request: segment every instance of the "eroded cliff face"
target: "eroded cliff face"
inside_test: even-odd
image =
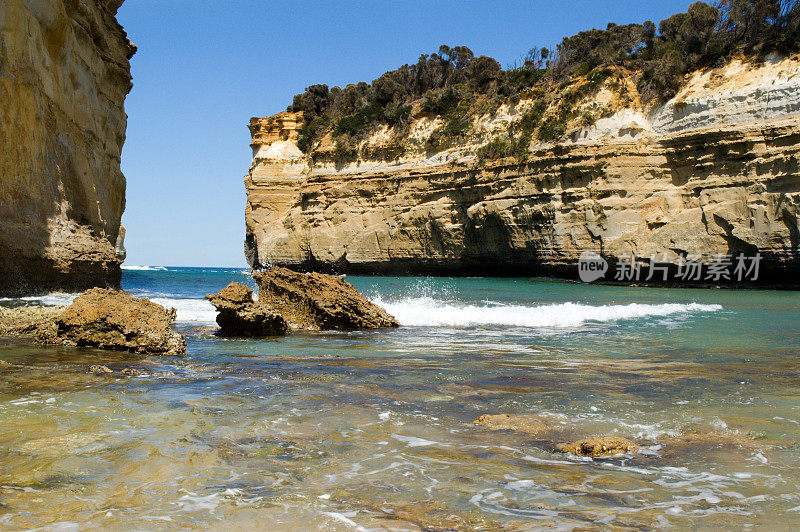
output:
[[[119,286],[120,263],[115,250],[125,203],[125,181],[120,169],[120,156],[125,137],[126,119],[123,103],[132,86],[129,60],[136,50],[114,17],[123,0],[3,0],[0,4],[0,296],[55,290],[75,291],[94,286]]]
[[[503,107],[495,117],[478,118],[472,143],[432,155],[412,148],[433,127],[427,117],[414,122],[407,140],[411,147],[403,157],[385,161],[363,160],[344,165],[304,157],[294,145],[300,117],[287,113],[252,121],[254,161],[245,182],[248,194],[246,251],[254,267],[270,264],[348,272],[409,272],[511,274],[555,274],[575,278],[580,254],[588,249],[610,258],[632,255],[674,262],[693,255],[707,261],[714,254],[762,254],[762,280],[797,284],[800,272],[800,170],[797,163],[800,156],[800,62],[773,58],[762,65],[733,63],[721,69],[696,74],[675,98],[656,110],[630,106],[573,131],[567,141],[531,146],[527,160],[479,160],[475,149],[490,140],[495,128],[515,119],[520,111]],[[366,142],[381,143],[381,131]],[[602,89],[591,106],[604,97]]]

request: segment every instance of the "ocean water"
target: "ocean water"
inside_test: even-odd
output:
[[[177,309],[178,327],[188,337],[186,357],[141,357],[82,349],[32,347],[10,341],[0,341],[0,377],[0,529],[122,529],[167,530],[187,528],[297,530],[536,530],[690,528],[792,530],[800,526],[800,300],[797,292],[640,288],[585,285],[539,279],[384,277],[346,277],[360,291],[395,315],[403,326],[395,330],[342,333],[306,333],[265,340],[220,339],[213,335],[214,311],[202,297],[235,280],[255,287],[252,278],[242,269],[142,267],[123,271],[123,288]],[[640,442],[642,454],[591,460],[555,453],[553,443],[597,435],[619,435]],[[551,435],[491,430],[472,424],[482,414],[536,415],[554,427]],[[53,294],[0,304],[66,303],[72,295]],[[95,376],[87,368],[100,361],[115,373]],[[126,367],[140,371],[135,377],[120,374]]]

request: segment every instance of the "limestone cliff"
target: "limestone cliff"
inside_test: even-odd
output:
[[[119,259],[115,250],[125,203],[125,181],[119,167],[127,120],[122,104],[132,86],[129,60],[136,50],[114,17],[123,0],[3,0],[0,4],[0,180],[0,295],[15,295],[56,289],[74,291],[93,286],[118,286],[120,281]]]
[[[386,127],[362,142],[359,159],[344,163],[325,156],[325,138],[312,157],[304,156],[295,144],[301,117],[290,112],[251,121],[254,159],[245,183],[248,196],[246,253],[253,267],[273,264],[310,269],[332,269],[345,272],[408,272],[512,274],[555,274],[575,278],[579,254],[589,249],[610,258],[633,255],[677,262],[680,257],[761,252],[763,280],[796,283],[800,272],[800,168],[800,61],[770,57],[763,65],[738,61],[690,76],[681,91],[663,106],[644,108],[636,97],[620,101],[607,85],[581,103],[579,115],[594,117],[571,124],[567,137],[555,143],[531,143],[524,158],[481,159],[479,150],[521,117],[529,103],[524,100],[473,120],[469,141],[431,154],[424,143],[439,119],[417,114],[402,141],[402,156],[387,156],[390,134]]]

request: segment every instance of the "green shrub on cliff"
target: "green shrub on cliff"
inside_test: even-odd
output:
[[[332,154],[335,164],[345,164],[356,161],[358,158],[358,149],[354,142],[347,138],[343,137],[336,140]]]
[[[506,138],[499,137],[493,139],[478,149],[476,154],[479,160],[494,160],[513,156],[514,152],[512,144],[512,141]]]
[[[493,114],[502,103],[517,104],[523,94],[529,97],[556,91],[554,98],[562,100],[551,116],[546,116],[546,105],[526,114],[521,125],[522,135],[537,136],[543,140],[556,140],[565,134],[568,120],[574,115],[572,109],[579,99],[593,94],[605,83],[619,92],[621,99],[630,99],[625,83],[620,83],[617,71],[631,74],[644,103],[666,100],[678,90],[688,71],[718,65],[737,53],[757,58],[773,51],[788,54],[800,50],[800,0],[721,0],[712,6],[703,2],[692,3],[686,12],[673,15],[656,24],[648,20],[641,24],[609,25],[604,29],[591,29],[563,39],[555,50],[533,48],[519,65],[504,70],[496,60],[486,56],[477,56],[466,46],[441,46],[437,53],[420,56],[417,62],[385,73],[370,84],[365,82],[329,89],[327,85],[313,85],[295,97],[289,111],[303,111],[305,119],[298,144],[305,153],[312,150],[317,139],[330,129],[334,135],[362,138],[378,126],[404,127],[410,122],[412,106],[416,104],[421,113],[443,117],[446,123],[434,132],[428,148],[438,149],[462,137],[468,128],[471,115],[483,113]]]

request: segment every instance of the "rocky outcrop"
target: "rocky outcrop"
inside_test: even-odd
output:
[[[58,328],[55,321],[59,314],[63,311],[63,307],[24,306],[13,308],[0,307],[0,337],[17,337],[30,338],[40,343],[52,343],[57,341]]]
[[[206,297],[216,309],[218,313],[216,320],[220,328],[218,335],[226,337],[258,337],[281,336],[287,333],[288,327],[286,320],[281,316],[270,311],[267,307],[253,300],[251,289],[237,282],[233,282],[215,294],[210,294]]]
[[[185,340],[182,335],[172,330],[171,325],[175,318],[175,309],[167,309],[146,299],[135,298],[126,292],[95,288],[87,291],[76,298],[71,305],[64,307],[23,307],[8,309],[0,308],[0,336],[25,338],[40,343],[71,345],[146,354],[181,355],[185,353]]]
[[[575,131],[560,143],[530,145],[527,159],[479,160],[475,151],[492,138],[497,128],[519,119],[519,111],[504,105],[494,117],[477,118],[470,142],[432,155],[418,148],[436,124],[423,116],[410,125],[404,155],[338,164],[325,158],[303,157],[292,141],[300,127],[300,115],[288,113],[251,121],[254,160],[247,178],[246,253],[252,266],[280,265],[298,269],[372,273],[519,274],[552,274],[575,278],[581,252],[594,251],[609,259],[632,256],[676,264],[688,258],[708,262],[715,255],[761,254],[760,281],[797,284],[800,273],[800,114],[800,61],[772,58],[763,65],[733,63],[723,68],[696,74],[675,98],[659,109],[626,108]],[[387,135],[385,128],[363,142],[377,144]],[[595,98],[604,99],[605,88]]]
[[[123,0],[3,0],[0,4],[0,172],[0,295],[14,295],[53,290],[77,291],[94,286],[119,286],[121,274],[116,249],[120,232],[120,221],[125,205],[125,181],[120,169],[120,157],[127,123],[123,103],[132,86],[129,61],[135,50],[114,15]]]
[[[171,329],[171,323],[175,320],[176,309],[167,309],[146,299],[135,298],[126,292],[94,288],[83,293],[56,318],[58,329],[58,338],[61,343],[138,353],[178,355],[185,353],[185,341],[181,335]]]
[[[315,273],[308,274],[295,272],[284,268],[275,267],[266,271],[254,273],[254,277],[259,285],[259,302],[285,318],[293,329],[318,330],[349,330],[398,327],[397,321],[384,310],[366,299],[351,285],[338,276]]]

